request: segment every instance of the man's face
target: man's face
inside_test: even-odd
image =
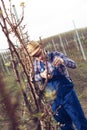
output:
[[[45,53],[41,48],[37,54],[34,54],[36,55],[32,57],[34,57],[40,61],[45,61],[46,58],[46,54]]]

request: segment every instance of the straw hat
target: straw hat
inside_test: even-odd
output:
[[[41,48],[40,47],[39,43],[35,41],[30,41],[28,45],[27,44],[27,48],[29,52],[30,56],[33,56],[39,52]]]

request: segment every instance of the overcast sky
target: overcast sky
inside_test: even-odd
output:
[[[87,0],[24,0],[25,4],[25,14],[24,23],[28,25],[26,27],[29,33],[30,39],[37,40],[39,39],[39,36],[43,37],[41,38],[47,37],[61,33],[74,29],[74,26],[72,21],[74,21],[77,28],[87,27],[87,15],[86,17],[87,11]],[[0,49],[4,49],[7,48],[7,43],[3,35],[3,33],[0,28]],[[17,12],[20,18],[21,13],[20,2],[24,2],[20,0],[11,0],[13,5],[14,4],[15,4]],[[6,2],[5,0],[5,4],[7,4]]]

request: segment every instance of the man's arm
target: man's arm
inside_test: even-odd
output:
[[[76,62],[69,58],[67,56],[60,52],[55,52],[54,55],[55,57],[53,63],[54,66],[58,66],[59,64],[63,64],[67,67],[74,69],[78,66],[77,65]]]
[[[36,60],[35,59],[33,66],[34,64],[34,74],[35,74],[34,78],[36,82],[41,80],[40,71],[40,63]]]

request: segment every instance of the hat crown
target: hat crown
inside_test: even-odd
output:
[[[37,53],[37,52],[40,47],[39,43],[35,41],[30,41],[28,45],[27,44],[27,48],[29,52],[29,53],[31,56],[35,53]]]

